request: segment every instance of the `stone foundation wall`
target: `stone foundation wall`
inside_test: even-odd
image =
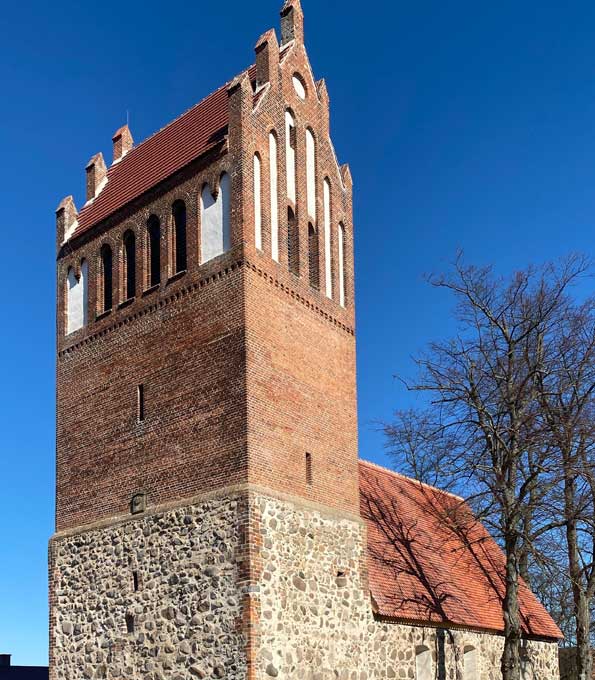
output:
[[[54,540],[51,546],[53,569],[51,595],[53,629],[49,632],[52,651],[51,680],[67,680],[112,678],[154,680],[194,680],[202,678],[220,678],[242,680],[246,678],[245,644],[241,629],[241,609],[238,562],[241,549],[239,540],[240,508],[236,500],[227,498],[202,503],[129,520],[118,525]]]
[[[264,539],[260,583],[261,631],[257,678],[261,680],[276,677],[286,680],[354,680],[415,679],[415,648],[424,645],[432,650],[435,676],[443,680],[463,680],[463,650],[469,645],[477,650],[478,674],[474,680],[501,680],[500,661],[503,644],[502,637],[478,632],[440,630],[374,620],[366,583],[365,556],[365,531],[362,524],[271,498],[261,496],[252,499],[252,513],[259,518]],[[533,672],[527,677],[535,680],[554,680],[558,677],[557,644],[530,642],[527,647],[528,667]]]
[[[182,680],[221,678],[228,680],[356,680],[415,679],[415,648],[423,644],[432,651],[435,676],[441,680],[463,680],[463,652],[466,645],[477,649],[479,668],[475,680],[500,680],[501,637],[477,632],[447,631],[375,620],[367,584],[365,557],[365,528],[362,523],[316,507],[276,498],[255,490],[214,497],[182,507],[149,513],[81,533],[56,537],[51,544],[51,680],[105,679]],[[527,649],[533,680],[558,680],[557,645],[532,641]],[[246,626],[245,598],[249,598],[250,631]],[[250,568],[246,568],[246,541],[252,550]]]

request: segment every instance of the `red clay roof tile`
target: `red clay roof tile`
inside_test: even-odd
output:
[[[368,561],[370,588],[380,616],[414,622],[439,623],[500,632],[504,629],[501,601],[504,590],[503,578],[504,554],[461,499],[366,462],[360,462],[361,515],[368,525]],[[523,582],[520,594],[523,627],[526,634],[540,638],[559,639],[563,637],[553,620],[528,587]]]
[[[228,106],[227,83],[219,89],[133,149],[109,168],[105,187],[94,200],[83,207],[78,218],[78,226],[73,236],[78,236],[143,194],[211,149],[224,139],[228,122]],[[251,81],[255,76],[255,69],[253,65],[248,71]]]

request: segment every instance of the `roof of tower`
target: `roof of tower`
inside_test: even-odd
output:
[[[504,554],[482,524],[476,520],[468,506],[462,499],[362,460],[360,466],[360,489],[361,513],[368,526],[368,563],[370,588],[377,614],[382,617],[415,623],[445,624],[502,633],[504,626],[501,604],[504,592]],[[561,639],[563,635],[545,609],[526,585],[521,583],[520,598],[523,630],[526,635],[545,639]]]
[[[226,84],[135,147],[120,160],[109,168],[105,187],[94,200],[83,207],[78,217],[78,226],[73,236],[78,236],[157,185],[212,149],[224,140],[228,125],[228,89],[230,82]],[[254,81],[256,73],[253,65],[247,72],[250,80]]]

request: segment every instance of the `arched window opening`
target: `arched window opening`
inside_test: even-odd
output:
[[[332,260],[331,217],[331,189],[328,177],[324,182],[324,251],[325,273],[325,288],[326,296],[332,299],[333,292],[332,271]]]
[[[172,207],[172,212],[174,227],[174,258],[173,269],[174,273],[179,273],[187,270],[187,216],[185,203],[181,200],[176,200]]]
[[[205,263],[229,250],[231,244],[230,179],[228,174],[224,173],[220,180],[219,190],[216,197],[214,197],[208,184],[204,186],[201,196],[201,262]]]
[[[521,652],[521,680],[533,680],[534,678],[533,664],[529,656],[527,648],[523,648]]]
[[[464,670],[464,680],[477,680],[479,673],[477,651],[473,646],[465,646],[463,658]]]
[[[270,195],[271,234],[271,255],[274,261],[279,261],[279,214],[278,191],[278,163],[277,140],[275,135],[272,131],[269,135],[269,173]]]
[[[254,186],[254,208],[255,230],[255,247],[260,250],[262,250],[262,225],[261,180],[261,161],[259,156],[255,153],[254,158],[253,178]]]
[[[415,661],[416,665],[415,680],[434,680],[433,672],[432,655],[430,649],[425,646],[420,646],[416,648],[416,656]]]
[[[319,290],[320,285],[319,260],[319,241],[318,232],[310,222],[308,229],[309,264],[309,278],[310,286]]]
[[[148,281],[149,287],[158,286],[161,281],[161,230],[159,218],[153,214],[147,222],[148,263],[149,267],[149,274]]]
[[[295,204],[296,202],[296,151],[297,141],[295,121],[291,111],[286,111],[285,118],[286,155],[287,198]]]
[[[300,271],[299,236],[299,228],[297,219],[294,211],[290,208],[288,208],[287,240],[288,254],[288,264],[290,272],[298,276]]]
[[[104,313],[110,311],[113,306],[113,256],[111,247],[106,243],[101,247],[100,254],[100,286],[97,288],[100,296],[100,313]]]
[[[311,129],[306,129],[306,168],[307,190],[307,205],[308,215],[314,220],[316,220],[316,150],[314,137]]]
[[[136,241],[134,232],[128,230],[124,235],[123,240],[124,258],[123,262],[124,266],[123,275],[124,293],[123,297],[124,301],[134,298],[136,294]]]
[[[338,258],[339,292],[339,301],[341,306],[346,307],[346,282],[345,259],[346,250],[345,239],[345,229],[343,224],[340,224],[338,231]]]
[[[88,265],[85,259],[80,264],[80,275],[78,279],[73,268],[69,269],[67,274],[66,291],[66,335],[70,334],[84,327],[87,323],[88,285]]]

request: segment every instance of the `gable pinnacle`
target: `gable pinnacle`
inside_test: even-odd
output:
[[[303,43],[304,35],[303,22],[304,24],[304,17],[301,5],[300,0],[286,0],[281,11],[281,46],[293,40]]]

